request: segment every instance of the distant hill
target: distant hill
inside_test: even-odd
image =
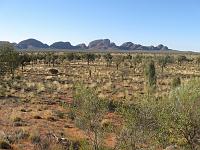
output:
[[[43,49],[68,50],[112,50],[110,49],[115,50],[134,51],[142,50],[147,51],[154,51],[152,50],[159,51],[165,51],[170,49],[168,47],[161,44],[157,46],[144,46],[139,44],[135,44],[131,42],[126,42],[119,46],[118,46],[114,43],[113,43],[108,39],[101,39],[90,42],[88,46],[85,44],[84,43],[74,46],[69,42],[65,42],[59,41],[61,42],[56,42],[49,46],[49,45],[42,43],[42,42],[35,39],[29,39],[22,41],[17,44],[18,43],[12,43],[16,48],[20,50],[24,49],[28,50],[30,49],[32,50]],[[0,45],[7,42],[1,41],[0,41]]]
[[[135,44],[131,42],[127,42],[123,44],[119,47],[119,49],[124,50],[169,50],[169,48],[168,47],[161,44],[155,47],[156,46],[143,46],[139,44]]]
[[[70,42],[56,42],[51,45],[50,46],[51,49],[73,49],[73,47]]]
[[[33,39],[29,39],[22,41],[16,45],[15,46],[16,48],[21,49],[39,49],[48,48],[50,47],[46,44],[43,44],[43,43],[37,40]]]

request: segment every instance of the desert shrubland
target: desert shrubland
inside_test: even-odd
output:
[[[110,149],[128,150],[147,149],[157,150],[174,147],[191,150],[199,149],[200,132],[199,131],[199,102],[200,84],[199,54],[175,53],[145,53],[141,52],[133,53],[128,53],[108,52],[110,53],[74,52],[16,52],[11,45],[0,49],[1,60],[0,61],[0,100],[0,134],[0,148],[5,147],[15,149],[56,149],[93,149],[97,150]]]

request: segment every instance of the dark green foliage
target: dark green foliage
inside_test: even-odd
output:
[[[155,90],[156,88],[157,77],[156,76],[156,71],[154,61],[151,61],[147,63],[145,67],[145,79],[147,91],[150,92],[151,90]]]
[[[59,59],[62,64],[67,57],[65,56],[67,55],[59,55],[58,58]]]
[[[55,114],[58,118],[63,119],[65,115],[63,112],[59,111],[55,111]]]
[[[73,53],[68,53],[67,52],[66,57],[68,61],[73,61],[75,58],[75,54]]]
[[[138,54],[134,57],[133,58],[136,63],[141,63],[143,59],[143,56]]]
[[[44,61],[46,56],[46,53],[44,53],[40,52],[42,53],[37,53],[37,55],[36,56],[39,61]]]
[[[75,120],[76,116],[76,114],[74,110],[73,109],[72,107],[71,110],[67,113],[69,114],[67,114],[69,119],[74,120]]]
[[[129,53],[125,58],[129,60],[131,60],[133,58],[131,54]]]
[[[115,56],[115,61],[114,59],[116,66],[117,70],[118,70],[121,63],[124,62],[124,57],[122,56]]]
[[[158,63],[160,66],[162,70],[162,73],[165,67],[166,67],[168,63],[172,63],[173,62],[173,58],[168,55],[167,56],[163,56],[158,58]]]
[[[107,63],[107,66],[110,66],[112,63],[113,56],[109,53],[108,53],[103,56]]]
[[[181,81],[180,77],[176,77],[174,78],[173,78],[172,82],[172,86],[173,88],[177,87],[181,85]]]
[[[137,54],[137,55],[133,57],[129,54],[131,56],[128,56],[128,60],[130,64],[130,68],[133,68],[134,74],[135,72],[137,65],[141,63],[142,61],[142,56]]]
[[[48,52],[46,55],[46,63],[50,65],[49,66],[52,64],[54,68],[57,58],[58,59],[59,58],[57,54],[56,56],[56,54],[52,52]],[[37,57],[36,58],[37,60]]]
[[[97,59],[101,59],[102,55],[101,54],[97,54],[96,57]]]
[[[33,134],[32,132],[29,138],[33,144],[39,144],[41,142],[41,138],[39,133],[38,132],[34,132]]]
[[[51,53],[47,53],[45,59],[46,57],[45,62],[50,66],[52,59]]]
[[[13,46],[8,44],[1,46],[0,49],[0,74],[3,75],[7,73],[13,74],[12,75],[12,77],[14,77],[14,73],[16,68],[18,67],[20,63],[19,62],[19,53],[15,51]]]
[[[26,54],[21,54],[19,57],[19,61],[22,68],[22,72],[24,68],[24,67],[26,64],[31,62],[31,56],[29,56],[29,55],[25,53]]]
[[[84,57],[86,60],[88,64],[89,65],[91,61],[95,61],[96,55],[92,53],[86,53],[84,56]]]
[[[111,112],[115,112],[116,108],[117,108],[117,104],[112,100],[111,99],[108,103],[108,111]]]
[[[190,60],[184,55],[180,55],[177,57],[177,61],[180,66],[183,62],[188,62]]]
[[[198,65],[199,68],[200,61],[200,57],[199,55],[196,59],[196,62]]]

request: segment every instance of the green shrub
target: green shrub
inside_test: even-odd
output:
[[[110,112],[114,112],[115,111],[117,106],[116,107],[116,103],[112,100],[111,99],[108,103],[108,111]]]
[[[55,113],[54,111],[55,115],[61,119],[63,119],[65,114],[63,112],[59,111],[55,111]]]
[[[177,87],[181,85],[181,81],[180,77],[176,77],[174,78],[173,78],[172,82],[172,86],[173,88]]]
[[[180,86],[180,88],[173,89],[169,96],[169,97],[165,99],[162,101],[157,102],[157,112],[160,125],[160,127],[158,137],[163,144],[166,145],[176,144],[180,144],[180,141],[185,141],[185,143],[184,148],[194,150],[200,149],[200,145],[198,141],[199,140],[200,130],[200,98],[199,100],[200,94],[200,79],[195,79],[182,86]],[[181,142],[181,145],[183,145],[183,142]]]
[[[144,74],[145,72],[145,78],[146,86],[145,86],[148,93],[152,93],[156,88],[156,84],[157,80],[156,71],[154,61],[150,61],[149,63],[148,61],[145,67]]]
[[[31,133],[29,137],[29,138],[33,144],[37,144],[41,142],[41,140],[39,132],[35,131]]]
[[[68,112],[68,116],[71,120],[75,120],[76,116],[76,113],[72,110],[71,110]]]

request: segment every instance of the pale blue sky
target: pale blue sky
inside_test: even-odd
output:
[[[55,41],[69,41],[75,45],[84,41],[87,45],[89,41],[102,38],[107,38],[119,45],[126,41],[131,41],[135,43],[147,45],[157,45],[161,43],[170,47],[170,48],[184,50],[200,50],[200,0],[0,0],[0,40],[5,40],[13,42],[18,42],[25,39],[31,38],[35,38],[49,44],[53,43]]]

